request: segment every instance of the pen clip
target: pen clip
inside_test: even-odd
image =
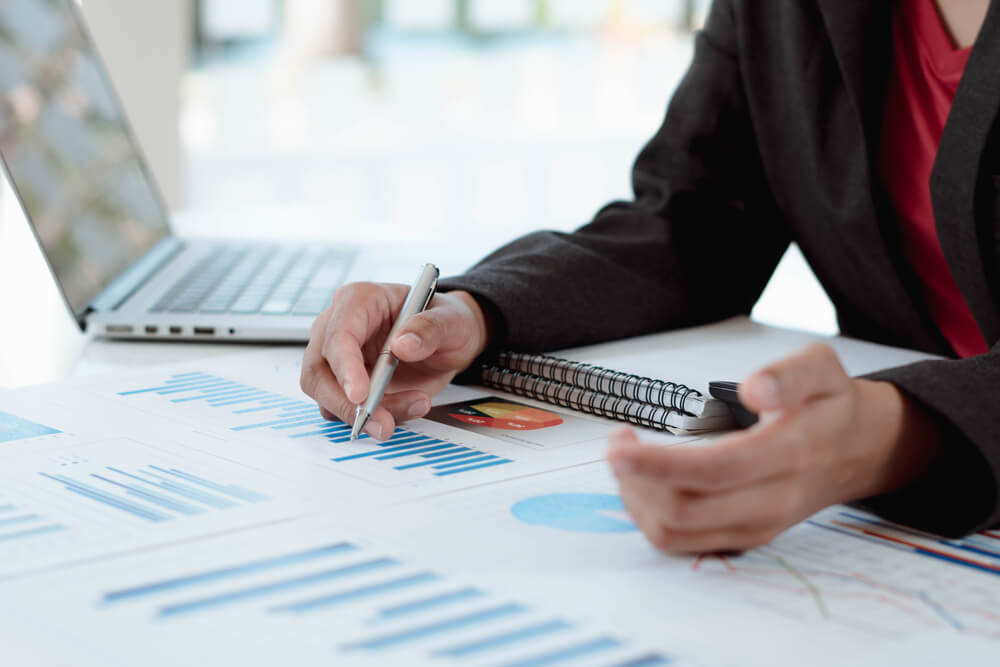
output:
[[[435,277],[428,291],[424,302],[420,310],[421,312],[427,309],[432,299],[435,294],[438,281],[438,277]]]

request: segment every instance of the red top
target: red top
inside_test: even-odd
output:
[[[941,136],[971,49],[955,49],[932,0],[898,0],[894,9],[893,28],[893,67],[889,81],[883,122],[880,172],[898,216],[906,256],[919,278],[925,298],[935,321],[957,355],[963,358],[987,352],[988,346],[945,260],[936,230],[929,183]]]

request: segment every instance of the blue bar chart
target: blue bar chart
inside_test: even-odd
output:
[[[532,667],[567,663],[577,659],[607,659],[609,664],[669,665],[670,657],[657,653],[643,653],[624,638],[597,631],[562,615],[549,613],[528,603],[498,595],[483,587],[459,583],[445,572],[420,567],[351,540],[338,540],[264,552],[237,561],[217,562],[207,569],[192,568],[174,575],[104,591],[95,602],[98,611],[143,614],[157,624],[210,626],[238,613],[242,619],[255,612],[262,623],[279,622],[286,629],[301,627],[287,621],[310,619],[301,626],[303,633],[329,627],[331,659],[338,654],[368,655],[379,664],[385,661],[413,664],[445,659],[454,664],[490,662],[518,667]]]
[[[139,547],[195,537],[299,514],[301,509],[293,486],[268,474],[198,451],[166,450],[139,440],[115,438],[66,445],[67,439],[28,450],[0,461],[0,574],[28,571],[73,558],[101,554],[130,546]]]
[[[219,483],[175,468],[167,468],[156,465],[146,465],[130,471],[114,466],[104,466],[102,472],[89,472],[78,476],[40,472],[39,476],[58,484],[66,491],[140,519],[154,523],[231,508],[247,503],[256,503],[269,499],[264,495],[244,487]]]
[[[189,405],[215,409],[230,423],[226,427],[232,434],[265,433],[286,439],[291,443],[313,439],[348,448],[350,427],[342,421],[329,421],[323,417],[313,401],[301,400],[209,373],[194,371],[172,375],[163,381],[152,386],[117,392],[122,397],[154,395],[175,406]],[[358,441],[363,447],[328,458],[336,466],[360,468],[383,480],[394,475],[402,481],[424,478],[450,478],[513,463],[512,459],[448,440],[398,428],[387,441],[377,442],[364,433]]]

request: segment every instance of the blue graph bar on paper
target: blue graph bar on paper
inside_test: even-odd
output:
[[[51,524],[25,530],[9,533],[0,533],[0,542],[8,542],[20,539],[24,539],[41,535],[66,530],[65,526],[58,524]]]
[[[477,640],[434,651],[435,655],[459,658],[508,646],[572,628],[572,624],[560,619],[556,619],[520,628]]]
[[[61,475],[52,475],[40,472],[39,475],[58,482],[62,484],[66,490],[85,496],[112,507],[150,521],[159,522],[168,520],[173,517],[139,505],[117,496],[106,493],[98,489]]]
[[[355,650],[362,649],[372,651],[388,648],[404,643],[488,622],[526,612],[528,608],[518,603],[507,603],[502,605],[411,628],[392,633],[342,645],[343,650]]]
[[[478,457],[465,460],[459,463],[444,463],[434,466],[435,469],[448,469],[465,465],[493,460],[499,458],[492,455],[482,455]]]
[[[7,526],[40,520],[42,517],[37,514],[27,514],[8,518],[0,518],[0,528],[3,528]]]
[[[405,470],[415,468],[429,466],[444,461],[449,461],[459,457],[449,456],[445,458],[433,458],[424,461],[398,466],[394,469],[401,470]],[[422,457],[441,456],[467,450],[467,448],[450,448],[443,451],[426,454],[423,454]],[[476,452],[467,455],[472,456],[480,453]]]
[[[331,580],[357,575],[377,569],[399,565],[397,560],[386,557],[381,557],[375,559],[302,575],[275,582],[263,584],[189,601],[172,604],[159,608],[158,615],[165,617],[180,615],[240,602],[272,594],[293,590]]]
[[[189,516],[203,513],[203,509],[181,502],[151,491],[142,488],[116,481],[95,473],[91,473],[91,476],[106,483],[125,489],[129,495],[135,496],[150,503],[181,514]]]
[[[148,467],[163,473],[174,476],[236,498],[250,502],[260,502],[268,499],[268,497],[255,491],[235,485],[222,485],[184,471],[175,468],[167,469],[154,465]]]
[[[484,452],[473,450],[470,452],[429,461],[428,463],[434,465],[441,463],[453,461],[462,461],[464,464],[468,462],[467,460],[474,457],[479,457],[484,455]]]
[[[286,604],[271,608],[270,612],[283,612],[304,613],[381,594],[400,590],[414,586],[439,580],[441,576],[428,572],[422,572],[416,574],[364,586],[302,601]]]
[[[273,427],[274,430],[280,430],[310,426],[326,423],[328,421],[318,414],[307,419],[305,419],[301,416],[296,417],[295,419],[299,419],[300,421]]]
[[[541,654],[534,657],[509,663],[504,667],[542,667],[567,661],[620,647],[624,645],[622,641],[611,637],[603,637],[591,640]]]
[[[0,443],[9,442],[60,433],[57,429],[33,422],[5,412],[0,411]]]
[[[452,449],[447,450],[434,453],[425,454],[421,456],[421,458],[428,459],[437,459],[440,457],[457,453],[470,452],[471,450],[467,447],[452,445]],[[440,462],[440,458],[439,460],[434,462]]]
[[[206,403],[212,405],[216,405],[235,398],[258,397],[263,397],[269,393],[266,390],[240,385],[239,388],[233,388],[229,390],[217,392],[205,396]]]
[[[332,461],[336,462],[340,462],[381,455],[390,452],[407,450],[423,446],[425,442],[410,442],[412,443],[381,449],[374,449],[370,451],[341,457],[333,458]]]
[[[480,589],[472,588],[464,588],[399,604],[381,609],[378,613],[379,618],[394,618],[414,613],[418,613],[455,603],[483,597],[486,593]]]
[[[302,419],[296,415],[292,417],[285,417],[280,419],[267,421],[254,424],[232,427],[231,430],[236,431],[242,431],[260,428],[265,428],[299,421]]]
[[[437,476],[446,476],[495,466],[513,462],[512,460],[506,459],[502,459],[467,467],[446,470],[434,473]]]
[[[647,654],[618,663],[611,667],[661,667],[673,663],[672,659],[666,656],[659,654]]]
[[[421,448],[411,450],[400,453],[390,454],[385,454],[376,457],[376,460],[385,460],[442,450],[451,448],[452,444],[444,444],[439,440],[429,440],[421,443]]]
[[[220,389],[231,386],[235,383],[217,379],[216,380],[202,381],[196,383],[192,383],[188,385],[177,385],[156,391],[161,395],[167,395],[183,393],[188,393],[195,390]]]
[[[216,509],[225,509],[238,506],[238,503],[228,498],[221,498],[201,489],[189,486],[170,479],[165,478],[153,472],[141,469],[136,472],[152,479],[136,478],[145,482]]]
[[[102,601],[108,603],[143,597],[229,579],[242,576],[304,563],[356,551],[358,547],[348,542],[339,542],[311,549],[259,559],[254,561],[138,586],[104,594]]]
[[[322,429],[298,434],[294,434],[288,437],[295,439],[299,438],[315,436],[324,436],[342,431],[345,431],[349,429],[348,425],[341,424],[337,425],[332,425]]]
[[[161,386],[118,392],[119,396],[126,396],[144,393],[157,392],[193,385],[198,386],[204,382],[216,380],[207,376],[181,383],[166,384]]]
[[[296,401],[280,397],[281,398],[267,399],[261,399],[256,402],[262,404],[257,407],[234,410],[232,414],[243,414],[275,409],[294,404]]]

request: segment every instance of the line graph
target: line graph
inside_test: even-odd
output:
[[[961,550],[965,541],[945,540],[902,528],[844,508],[830,508],[796,527],[767,546],[738,555],[714,555],[698,557],[690,569],[709,580],[724,579],[734,592],[784,613],[841,624],[881,635],[900,637],[919,632],[942,630],[991,638],[1000,637],[1000,585],[993,567],[952,556],[950,550]],[[941,548],[925,548],[924,541],[941,543]],[[912,554],[912,560],[898,558],[900,551]],[[913,532],[907,539],[897,538],[899,532]],[[857,538],[844,542],[844,534]],[[979,536],[972,540],[976,545],[983,538]]]

